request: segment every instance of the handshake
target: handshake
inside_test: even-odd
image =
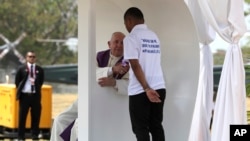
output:
[[[116,74],[116,78],[120,77],[119,76],[119,75],[123,75],[128,72],[129,68],[129,62],[127,60],[123,59],[121,63],[116,65],[113,67],[115,69],[112,69],[114,74]]]

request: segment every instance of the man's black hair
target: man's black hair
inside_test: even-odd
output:
[[[124,19],[129,16],[133,17],[134,18],[139,20],[143,20],[144,18],[143,14],[139,8],[135,7],[132,7],[128,9],[127,10],[124,15]]]

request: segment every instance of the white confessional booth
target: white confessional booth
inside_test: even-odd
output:
[[[171,141],[187,141],[189,134],[196,96],[197,91],[199,68],[199,44],[194,24],[190,13],[184,1],[185,0],[78,0],[79,19],[78,23],[79,27],[78,68],[78,74],[79,120],[78,131],[79,141],[137,141],[132,131],[129,115],[128,104],[128,96],[124,95],[114,95],[114,88],[102,88],[97,84],[95,73],[96,62],[95,57],[97,51],[103,50],[108,48],[107,42],[114,31],[121,31],[128,35],[124,25],[123,14],[130,6],[135,6],[141,9],[144,14],[145,22],[149,28],[155,31],[158,35],[161,41],[162,57],[162,66],[164,70],[167,90],[164,111],[164,124],[166,140]]]

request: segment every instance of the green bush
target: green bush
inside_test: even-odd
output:
[[[249,97],[250,97],[250,84],[246,84],[246,96]]]

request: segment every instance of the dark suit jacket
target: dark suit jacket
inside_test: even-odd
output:
[[[28,67],[26,63],[25,65],[20,66],[17,71],[15,79],[15,83],[17,90],[17,94],[16,98],[17,100],[21,98],[22,94],[21,96],[22,90],[28,77],[29,73]],[[44,80],[44,71],[40,66],[36,65],[35,66],[35,89],[37,94],[41,95],[41,88],[43,84]]]

